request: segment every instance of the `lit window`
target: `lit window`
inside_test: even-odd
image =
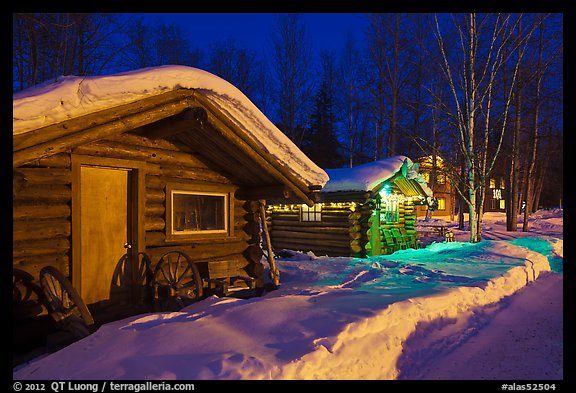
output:
[[[437,211],[438,210],[446,210],[446,198],[442,197],[437,197],[438,205]]]
[[[206,190],[198,191],[203,186],[196,186],[177,184],[166,186],[166,240],[182,239],[184,237],[197,237],[202,235],[215,236],[230,236],[230,217],[232,193],[225,190],[210,187]]]
[[[320,203],[316,203],[311,207],[305,204],[301,205],[301,222],[318,221],[322,221],[321,210],[322,212],[322,206]]]
[[[500,186],[501,189],[505,189],[505,183],[504,179],[501,179]]]
[[[500,209],[505,210],[506,208],[506,204],[504,199],[500,199],[499,201],[499,205]]]
[[[436,183],[442,185],[446,183],[446,178],[445,174],[438,174],[437,176]]]
[[[489,181],[489,188],[493,189],[496,188],[496,180],[494,178],[490,178]]]
[[[382,199],[380,204],[381,208],[381,220],[388,223],[395,222],[399,222],[399,204],[405,201],[404,195],[398,194],[387,194]]]
[[[430,176],[429,172],[425,171],[421,173],[422,178],[427,182],[425,183],[429,183]]]

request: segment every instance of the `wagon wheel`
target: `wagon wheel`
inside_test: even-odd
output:
[[[43,309],[40,301],[42,298],[42,290],[38,285],[34,283],[33,276],[25,271],[15,268],[13,268],[13,315],[18,318],[22,318],[39,315]]]
[[[73,334],[76,338],[82,338],[90,334],[89,329],[94,323],[93,317],[78,293],[67,278],[57,269],[51,266],[46,266],[40,272],[40,280],[41,286],[45,299],[47,308],[52,318],[66,330]]]
[[[197,268],[188,255],[179,251],[172,251],[163,255],[158,262],[154,271],[153,278],[153,287],[154,301],[161,311],[169,310],[178,310],[198,299],[202,297],[202,282],[199,272]]]
[[[150,258],[144,251],[137,254],[138,261],[136,266],[132,266],[127,254],[124,254],[116,266],[112,276],[110,291],[111,298],[137,287],[138,295],[136,302],[149,303],[152,297],[151,293],[152,275]],[[131,273],[134,268],[136,269],[135,274]]]

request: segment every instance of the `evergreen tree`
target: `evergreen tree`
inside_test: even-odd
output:
[[[332,94],[328,84],[324,80],[315,99],[311,120],[309,138],[305,138],[303,142],[303,150],[316,164],[323,168],[335,168],[342,167],[346,161],[342,153],[342,146],[336,136],[334,125],[333,102]]]

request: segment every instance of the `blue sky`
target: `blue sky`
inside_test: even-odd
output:
[[[147,22],[155,23],[174,24],[179,26],[191,35],[191,42],[193,47],[206,48],[211,42],[219,42],[229,39],[234,39],[240,46],[254,49],[258,52],[269,52],[271,47],[270,37],[275,28],[275,22],[278,14],[274,13],[150,13],[146,14],[131,14],[135,16],[143,16]],[[365,14],[353,13],[302,13],[308,40],[314,52],[319,52],[324,49],[333,50],[338,53],[343,47],[348,34],[352,35],[358,46],[362,42],[367,25],[367,20]]]

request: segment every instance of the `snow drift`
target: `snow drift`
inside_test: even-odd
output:
[[[478,243],[436,243],[424,249],[400,251],[392,255],[362,259],[317,257],[286,250],[278,261],[283,280],[280,288],[260,298],[243,299],[210,297],[177,312],[140,315],[105,325],[92,335],[58,352],[32,362],[14,371],[13,379],[131,379],[135,380],[262,379],[394,379],[398,377],[398,362],[408,338],[423,332],[420,327],[453,319],[503,299],[550,270],[549,261],[562,240],[550,237],[534,237],[535,248],[527,237],[521,246],[508,241],[489,241]]]

